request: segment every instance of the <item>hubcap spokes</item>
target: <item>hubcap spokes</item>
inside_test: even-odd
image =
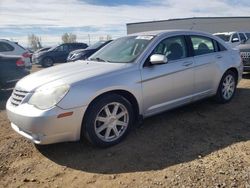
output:
[[[226,100],[229,100],[232,96],[234,92],[235,88],[235,81],[233,76],[231,75],[227,75],[223,82],[222,92],[223,96]]]
[[[95,122],[95,131],[97,136],[104,141],[108,142],[113,141],[121,137],[124,133],[127,128],[129,120],[129,115],[127,110],[123,104],[117,102],[113,102],[108,104],[101,109],[96,117]]]

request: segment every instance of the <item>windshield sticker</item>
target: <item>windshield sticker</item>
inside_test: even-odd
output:
[[[137,36],[136,39],[149,40],[150,40],[154,37],[152,36]]]

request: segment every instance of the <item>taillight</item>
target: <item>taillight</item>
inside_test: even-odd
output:
[[[21,55],[25,58],[31,58],[31,53],[27,52],[26,52]]]
[[[16,66],[20,67],[25,66],[25,62],[21,59],[18,59],[16,62]]]

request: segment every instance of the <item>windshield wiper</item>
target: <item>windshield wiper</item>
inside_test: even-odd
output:
[[[104,62],[109,62],[109,61],[102,59],[98,57],[96,58],[92,58],[89,60],[93,61]]]

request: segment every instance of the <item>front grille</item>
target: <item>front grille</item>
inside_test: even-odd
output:
[[[250,52],[241,52],[241,57],[244,58],[250,58]]]
[[[249,65],[250,63],[250,52],[241,52],[241,55],[244,65]]]
[[[10,101],[13,106],[17,106],[21,104],[23,100],[28,93],[28,92],[20,90],[14,89],[12,94],[11,99]]]

